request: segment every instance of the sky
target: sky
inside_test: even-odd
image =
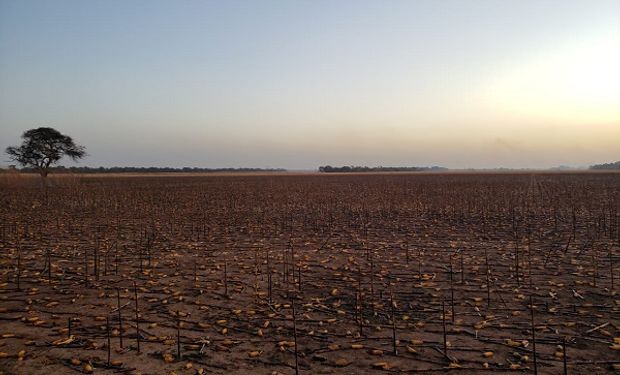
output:
[[[0,149],[19,143],[23,130],[50,125],[86,147],[89,155],[80,166],[278,167],[310,170],[320,165],[419,166],[436,165],[454,168],[544,168],[562,165],[580,166],[620,159],[620,0],[422,0],[202,1],[135,0],[0,0]],[[8,156],[3,155],[0,164],[9,164]]]

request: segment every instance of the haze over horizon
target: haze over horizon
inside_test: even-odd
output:
[[[22,131],[39,126],[52,126],[85,146],[90,156],[77,165],[98,166],[279,167],[290,169],[314,169],[320,165],[419,166],[437,165],[452,168],[547,168],[561,165],[580,166],[620,160],[620,0],[572,1],[307,1],[14,1],[0,0],[0,149],[19,143]],[[5,153],[0,164],[10,164]]]

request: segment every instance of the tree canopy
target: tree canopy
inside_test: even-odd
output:
[[[336,167],[327,165],[325,166],[321,166],[318,168],[319,172],[326,173],[348,173],[352,172],[356,173],[363,172],[411,172],[434,171],[440,171],[447,169],[442,167],[437,166],[429,167],[388,167],[380,166],[376,167],[360,166],[346,166]]]
[[[62,157],[67,156],[76,161],[86,156],[85,147],[75,144],[71,137],[63,134],[55,129],[48,127],[40,127],[35,129],[31,129],[24,132],[21,137],[23,140],[21,146],[11,146],[6,149],[6,152],[12,160],[23,166],[33,168],[39,172],[43,178],[47,177],[50,167],[56,164]]]
[[[616,162],[600,164],[590,166],[590,169],[595,170],[620,170],[620,161],[616,161]]]

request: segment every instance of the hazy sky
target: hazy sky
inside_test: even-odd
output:
[[[315,168],[322,164],[391,165],[440,165],[450,167],[548,167],[562,164],[579,165],[620,160],[620,0],[548,1],[541,0],[315,1],[160,1],[148,0],[56,1],[0,0],[0,148],[17,143],[23,130],[40,126],[53,126],[87,147],[90,156],[80,164],[92,166],[167,166]]]

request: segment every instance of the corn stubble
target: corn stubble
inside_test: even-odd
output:
[[[620,240],[620,177],[616,174],[523,174],[427,174],[150,177],[81,177],[78,184],[52,184],[43,200],[37,186],[14,186],[1,181],[0,244],[0,369],[33,373],[43,366],[58,374],[89,373],[296,373],[345,372],[352,373],[451,371],[463,373],[521,371],[536,373],[613,373],[620,368],[620,297],[617,293]]]

